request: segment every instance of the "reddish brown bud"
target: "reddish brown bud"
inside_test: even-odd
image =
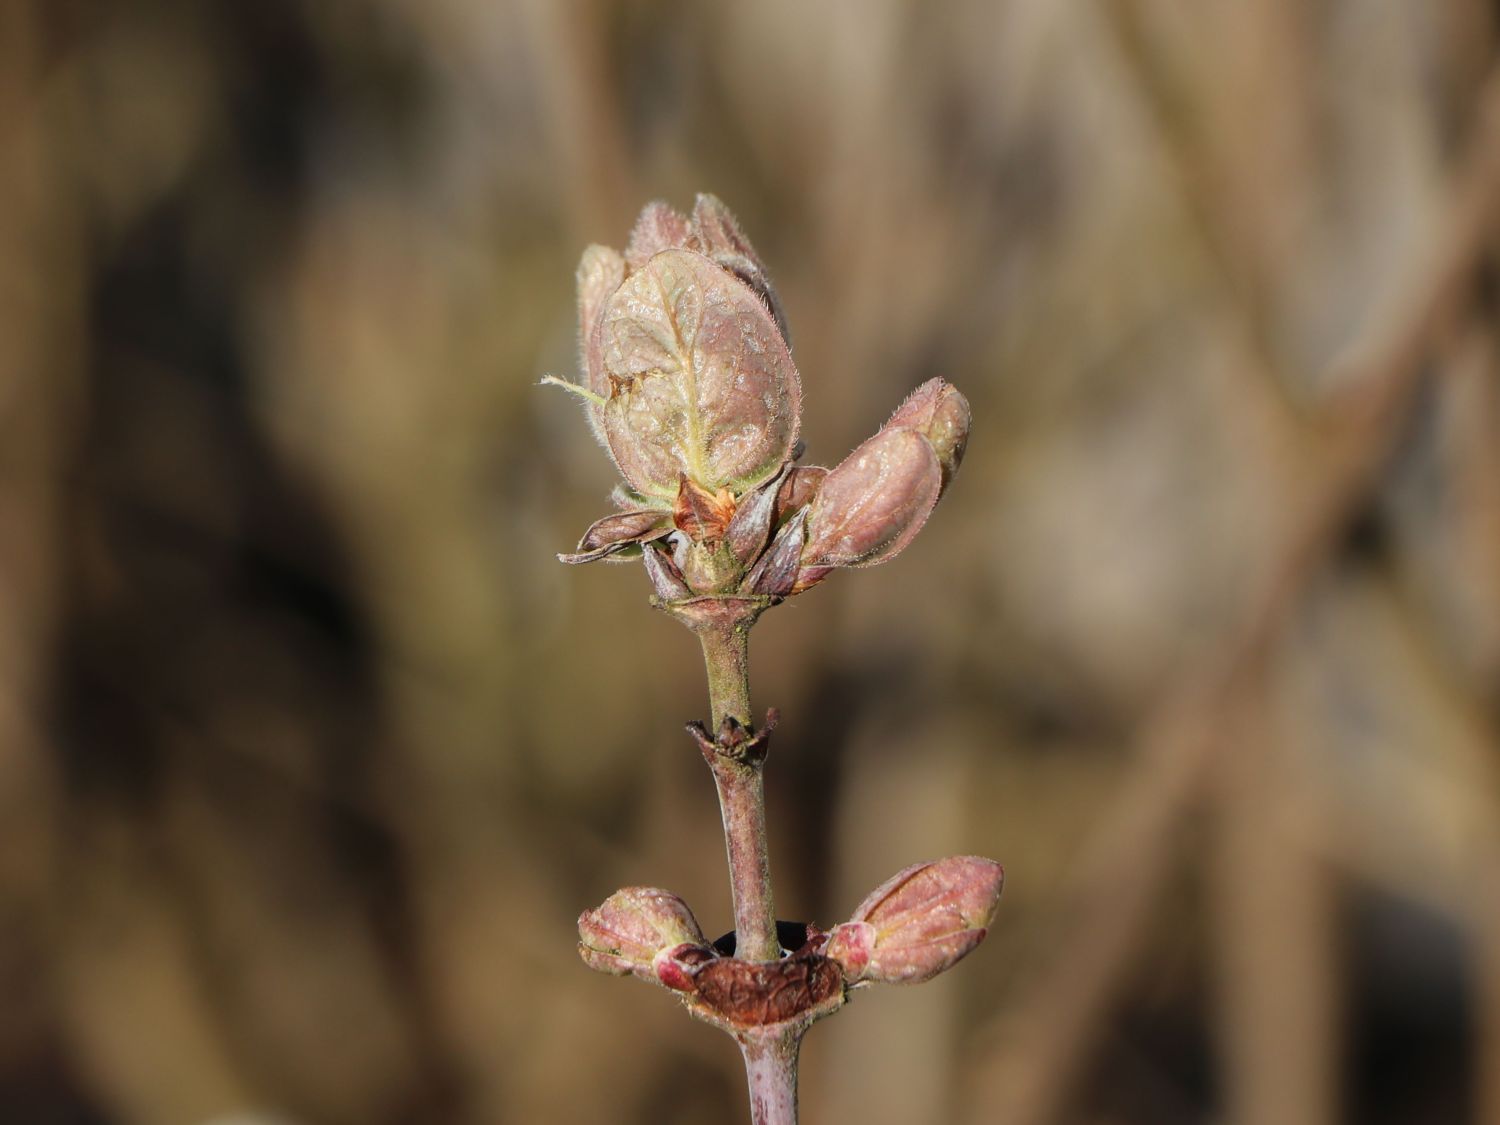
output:
[[[833,928],[825,952],[843,966],[845,979],[905,983],[923,982],[955,964],[983,940],[998,903],[1003,885],[1002,866],[982,857],[956,857],[910,866],[879,887],[859,906],[850,922]]]
[[[867,440],[826,476],[811,506],[802,565],[810,568],[873,565],[897,555],[921,529],[938,498],[943,476],[931,444],[916,431],[905,428],[887,429]]]
[[[707,944],[692,913],[680,898],[659,888],[631,887],[618,890],[596,909],[583,912],[579,919],[580,955],[591,968],[616,975],[632,974],[650,980],[658,980],[656,965],[658,955],[684,945],[703,946]]]
[[[609,556],[630,547],[640,545],[670,534],[672,527],[671,516],[659,510],[638,509],[604,517],[589,527],[580,541],[575,553],[558,554],[558,558],[565,563],[576,564],[585,563]]]
[[[970,408],[964,396],[944,380],[935,378],[919,386],[897,409],[884,428],[904,427],[916,430],[930,441],[942,469],[944,489],[957,470],[965,451],[971,420]]]

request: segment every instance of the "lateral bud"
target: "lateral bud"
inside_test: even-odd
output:
[[[579,954],[590,968],[614,975],[632,975],[674,987],[659,970],[660,962],[691,963],[687,950],[697,948],[710,949],[692,912],[681,898],[662,889],[647,887],[628,887],[617,891],[596,908],[579,916]]]
[[[941,378],[933,378],[915,389],[893,414],[884,428],[904,427],[916,430],[930,442],[941,468],[943,489],[947,487],[963,459],[971,423],[971,412],[967,400],[958,390]]]
[[[922,528],[941,492],[942,470],[932,446],[923,435],[907,427],[884,428],[857,448],[825,477],[810,506],[802,564],[805,568],[865,566],[883,562],[899,553]]]
[[[875,890],[859,905],[850,921],[834,927],[823,952],[842,966],[845,982],[918,983],[932,978],[958,962],[982,941],[997,908],[1003,885],[1003,868],[992,860],[964,855],[916,865],[903,870]]]

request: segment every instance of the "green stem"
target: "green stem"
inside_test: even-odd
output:
[[[732,718],[747,728],[751,725],[748,667],[749,621],[727,614],[720,618],[703,621],[695,627],[703,649],[711,706],[711,733],[716,733],[726,718]]]
[[[721,807],[734,907],[737,957],[753,961],[779,960],[783,953],[777,937],[768,855],[761,756],[755,754],[742,761],[728,753],[717,752],[709,756]],[[703,650],[709,687],[712,718],[711,734],[717,734],[724,720],[731,717],[747,729],[750,725],[748,670],[748,620],[727,617],[701,623],[696,628]]]

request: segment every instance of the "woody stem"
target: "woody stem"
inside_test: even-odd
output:
[[[748,1083],[753,1125],[797,1125],[797,1081],[801,1031],[785,1031],[773,1036],[747,1039],[741,1042]]]
[[[780,959],[783,951],[777,938],[768,855],[762,773],[763,757],[759,752],[738,757],[727,751],[708,755],[719,796],[733,897],[737,956],[750,961],[768,961]],[[725,720],[731,719],[747,729],[751,726],[748,675],[748,634],[753,615],[726,614],[696,626],[704,654],[712,714],[712,733],[724,729]]]

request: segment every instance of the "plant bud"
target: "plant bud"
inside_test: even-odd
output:
[[[917,983],[929,979],[953,965],[982,941],[998,904],[1003,884],[1002,866],[979,856],[952,857],[909,867],[880,886],[859,906],[850,922],[833,927],[824,953],[841,964],[847,982],[867,980],[891,983]]]
[[[593,969],[615,975],[633,974],[647,980],[658,980],[657,956],[664,951],[680,952],[678,946],[707,946],[706,942],[691,911],[679,897],[659,888],[631,887],[618,890],[596,909],[583,912],[578,921],[581,957]]]
[[[961,462],[965,451],[971,420],[970,408],[964,396],[941,378],[934,378],[918,387],[897,409],[883,428],[905,427],[916,430],[930,441],[942,469],[942,483],[945,490]]]
[[[909,395],[884,426],[833,469],[792,466],[800,456],[800,380],[787,346],[785,319],[763,264],[731,213],[715,196],[702,194],[689,217],[658,201],[642,209],[623,254],[599,245],[587,248],[577,274],[586,387],[545,376],[588,401],[589,420],[626,480],[614,496],[621,513],[593,524],[566,563],[643,553],[659,601],[680,602],[692,596],[742,595],[778,599],[806,590],[839,568],[875,565],[898,555],[920,530],[963,459],[972,416],[965,397],[942,379],[928,380]],[[658,549],[670,535],[671,553]]]
[[[774,476],[784,464],[797,437],[801,404],[799,379],[782,335],[763,302],[747,286],[703,255],[670,247],[651,256],[607,298],[585,346],[589,388],[596,400],[590,408],[624,477],[638,492],[674,500],[682,473],[712,493],[726,487],[736,495]]]
[[[906,428],[885,428],[861,445],[825,477],[811,506],[802,564],[807,568],[873,565],[897,555],[920,530],[938,499],[943,475],[932,445],[917,431]]]

